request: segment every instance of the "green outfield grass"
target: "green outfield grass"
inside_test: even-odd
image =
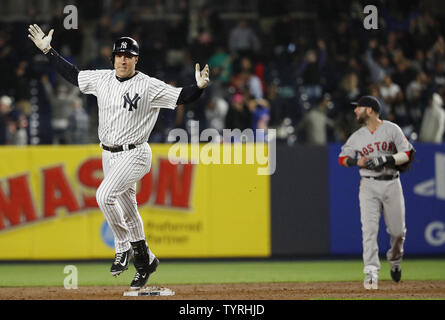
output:
[[[361,261],[264,261],[256,262],[252,261],[244,262],[175,262],[162,260],[157,271],[150,279],[152,285],[183,284],[226,283],[275,282],[315,282],[338,281],[362,281],[363,277],[362,271],[363,265]],[[25,286],[63,286],[64,278],[68,275],[63,272],[67,263],[22,264],[0,263],[0,287]],[[109,272],[110,263],[94,263],[78,262],[71,264],[76,266],[78,271],[78,286],[87,286],[128,285],[134,275],[135,269],[131,265],[128,271],[116,278],[112,277]],[[445,259],[437,260],[424,259],[414,260],[407,259],[403,264],[403,280],[445,280]],[[383,261],[379,279],[384,280],[389,280],[389,264]]]

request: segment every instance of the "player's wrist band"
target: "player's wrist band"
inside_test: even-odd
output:
[[[176,104],[178,105],[185,104],[193,102],[198,99],[201,95],[204,89],[200,89],[195,83],[194,85],[183,87],[181,91]]]
[[[61,56],[55,49],[51,48],[47,56],[49,60],[51,65],[55,67],[58,72],[65,80],[69,81],[72,85],[78,86],[78,76],[79,72],[78,68],[74,65],[70,63]]]
[[[349,158],[347,158],[346,162],[349,167],[356,166],[358,161],[357,159]]]

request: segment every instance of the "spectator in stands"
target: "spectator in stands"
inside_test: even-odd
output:
[[[418,72],[422,72],[426,70],[426,63],[425,54],[422,49],[418,49],[416,52],[414,60],[412,62],[412,68]]]
[[[0,144],[15,145],[27,145],[27,128],[28,124],[26,116],[19,110],[13,105],[13,99],[8,96],[2,96],[0,99]]]
[[[427,52],[426,57],[427,55],[427,61],[426,63],[428,68],[432,71],[437,68],[437,64],[441,61],[445,60],[445,41],[443,37],[442,36],[438,36],[436,40],[432,46]]]
[[[201,60],[204,61],[208,61],[212,54],[214,50],[214,44],[212,34],[207,30],[199,30],[201,31],[199,35],[193,41],[190,49],[191,51],[192,56],[199,61]]]
[[[16,108],[26,115],[25,116],[29,117],[31,113],[30,100],[29,76],[28,73],[28,61],[20,61],[17,66],[14,73],[13,77],[11,77],[11,82],[12,92],[14,97],[15,103]]]
[[[27,130],[28,126],[28,121],[26,117],[23,113],[19,113],[16,118],[12,119],[9,124],[10,144],[23,146],[28,144],[28,134]]]
[[[265,99],[252,99],[248,102],[248,106],[252,115],[252,120],[251,127],[255,133],[255,142],[265,142],[267,135],[267,129],[269,128],[270,116],[270,106],[269,102]]]
[[[41,80],[48,99],[51,105],[52,114],[51,123],[53,131],[53,144],[67,144],[67,138],[68,118],[71,112],[70,105],[72,99],[77,98],[80,90],[76,87],[67,85],[60,80],[55,93],[54,90],[47,76],[43,75]]]
[[[248,57],[243,57],[240,62],[241,69],[241,73],[240,75],[244,80],[251,96],[252,96],[256,99],[263,99],[263,89],[262,84],[260,79],[254,72],[252,63],[251,59],[247,58]]]
[[[379,87],[381,97],[382,97],[385,103],[391,106],[392,105],[398,100],[402,99],[403,97],[403,93],[399,85],[398,84],[393,82],[391,76],[387,75],[386,75],[383,80]]]
[[[9,129],[9,123],[11,122],[10,115],[11,111],[12,99],[8,96],[2,96],[0,99],[0,144],[2,145],[9,144],[10,140]]]
[[[270,127],[276,127],[281,125],[285,118],[291,121],[296,119],[295,112],[291,112],[296,109],[293,105],[285,99],[280,96],[279,91],[279,86],[277,82],[273,82],[267,86],[266,91],[266,98],[269,103],[270,107],[270,121],[269,123]]]
[[[105,9],[99,21],[98,26],[96,32],[96,39],[106,42],[111,42],[124,34],[129,23],[129,17],[128,6],[121,0],[111,0],[109,6],[104,6]],[[51,25],[55,25],[54,23]]]
[[[427,87],[429,80],[425,72],[418,72],[417,76],[407,85],[405,93],[406,100],[410,103],[415,103],[420,100],[421,97],[423,92]]]
[[[89,62],[89,68],[93,69],[110,69],[112,65],[111,66],[111,62],[110,58],[112,55],[112,47],[108,44],[103,44],[102,46],[101,44],[99,51],[99,55],[95,57],[92,61]]]
[[[360,78],[353,67],[341,80],[338,89],[332,96],[332,99],[336,101],[336,106],[333,110],[333,117],[340,127],[338,131],[339,138],[342,142],[349,137],[355,127],[353,126],[356,122],[353,118],[353,113],[351,113],[350,103],[358,100],[358,97],[362,95],[362,89],[360,85]],[[378,94],[378,89],[376,91]]]
[[[327,56],[326,45],[324,41],[320,40],[318,43],[319,53],[312,49],[307,51],[303,63],[301,64],[299,72],[301,76],[303,83],[304,90],[309,100],[314,100],[315,101],[320,99],[323,93],[322,78],[322,69],[326,66]]]
[[[232,77],[230,84],[233,90],[237,93],[246,94],[256,99],[260,99],[263,98],[263,91],[262,84],[259,78],[253,73],[252,68],[251,60],[247,57],[241,58],[240,67],[240,71]]]
[[[378,83],[382,82],[385,76],[391,74],[392,72],[389,59],[385,53],[379,53],[377,61],[374,58],[374,53],[373,51],[377,48],[378,44],[377,40],[373,39],[369,41],[368,48],[365,53],[365,61],[369,71],[370,75],[370,81],[374,83]]]
[[[401,57],[396,64],[396,69],[392,76],[391,77],[393,81],[399,85],[403,93],[406,89],[411,80],[415,78],[416,74],[416,73],[413,68],[412,70],[411,64],[409,60],[403,57]]]
[[[420,125],[421,120],[424,107],[423,104],[423,97],[429,85],[429,79],[424,72],[418,72],[416,78],[411,81],[406,88],[405,95],[407,107],[409,111],[409,115],[412,123],[416,131],[418,132]]]
[[[68,118],[67,137],[68,143],[73,144],[89,144],[89,117],[82,105],[82,98],[75,96],[70,101],[70,106],[72,111]]]
[[[109,15],[110,19],[111,34],[113,39],[118,37],[125,33],[126,28],[128,19],[128,14],[129,16],[128,10],[123,0],[113,0],[111,4],[111,10]]]
[[[251,119],[252,116],[245,99],[242,94],[238,93],[233,96],[231,104],[226,116],[225,123],[225,127],[228,129],[239,129],[242,131],[250,127]]]
[[[345,64],[348,58],[355,55],[351,51],[351,41],[350,43],[351,35],[351,27],[346,19],[341,19],[340,21],[336,21],[334,28],[331,30],[327,30],[328,35],[329,39],[333,39],[335,41],[329,41],[333,58],[337,64]]]
[[[334,129],[335,125],[335,122],[327,116],[327,112],[328,104],[330,100],[328,95],[324,95],[318,105],[314,107],[309,111],[305,113],[301,121],[297,125],[295,130],[297,133],[303,130],[305,133],[306,143],[310,145],[315,145],[322,146],[328,143],[328,129]]]
[[[228,45],[230,52],[233,56],[243,55],[247,54],[248,55],[259,51],[261,47],[261,43],[258,35],[254,32],[252,28],[248,26],[247,21],[243,19],[240,19],[237,24],[230,32]]]
[[[399,85],[393,82],[391,76],[386,75],[383,82],[380,86],[380,95],[385,103],[385,104],[389,109],[389,118],[400,126],[404,130],[410,128],[409,130],[412,130],[407,107],[403,92]],[[407,134],[407,132],[404,133]]]
[[[221,37],[221,30],[223,27],[221,23],[218,10],[216,10],[208,4],[205,4],[196,10],[194,10],[190,16],[190,21],[188,24],[189,28],[189,38],[192,42],[195,39],[200,37],[204,33],[208,33],[211,38],[219,41],[223,40]]]
[[[321,74],[317,62],[317,57],[315,51],[310,50],[306,53],[304,62],[301,68],[301,74],[303,82],[303,86],[307,95],[309,100],[315,100],[321,97],[322,93],[321,78]]]
[[[413,48],[418,48],[425,51],[428,50],[437,38],[439,32],[438,23],[431,13],[425,10],[413,21],[410,33],[414,43]]]
[[[403,102],[403,93],[399,85],[393,82],[389,75],[385,75],[383,80],[379,87],[380,96],[385,104],[388,108],[389,113],[393,116],[395,116],[395,110],[396,106]]]
[[[432,75],[433,85],[437,86],[435,87],[437,88],[445,85],[445,65],[444,60],[438,60],[435,65],[435,67]]]
[[[419,137],[419,141],[423,142],[436,143],[442,143],[445,127],[445,111],[443,108],[443,100],[441,96],[437,93],[433,93],[429,100],[429,104],[424,113],[421,125]]]
[[[359,80],[358,75],[354,72],[350,72],[344,76],[340,84],[340,87],[343,92],[341,93],[346,96],[349,101],[356,101],[357,99],[360,95]]]
[[[228,113],[229,105],[226,100],[221,97],[215,96],[209,102],[206,106],[205,113],[206,120],[207,124],[207,127],[216,129],[222,136],[223,130],[225,127],[225,121],[227,113]]]
[[[218,75],[217,77],[221,82],[225,84],[229,83],[231,77],[232,69],[232,61],[231,56],[227,53],[222,45],[217,45],[215,51],[209,59],[208,63],[211,71],[212,69]],[[213,76],[212,79],[216,79]]]

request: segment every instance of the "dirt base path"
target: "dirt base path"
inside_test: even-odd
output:
[[[445,281],[402,281],[397,284],[390,281],[379,281],[379,289],[371,291],[364,290],[361,282],[341,282],[289,283],[219,284],[191,285],[174,285],[164,286],[176,292],[174,296],[158,297],[149,296],[139,297],[124,297],[123,292],[128,291],[128,287],[109,286],[105,287],[80,287],[74,290],[67,290],[61,287],[0,288],[0,300],[139,300],[143,299],[152,300],[298,300],[321,299],[439,299],[445,300]]]

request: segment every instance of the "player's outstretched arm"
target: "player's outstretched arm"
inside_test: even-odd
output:
[[[196,83],[197,84],[182,88],[176,104],[179,105],[190,103],[198,99],[201,95],[203,91],[208,85],[210,81],[209,76],[209,67],[206,63],[206,65],[201,72],[200,65],[196,63],[195,68],[195,75]]]
[[[49,58],[50,62],[63,77],[68,81],[74,85],[78,86],[78,76],[79,72],[78,68],[67,61],[61,56],[51,47],[51,43],[52,37],[54,31],[52,28],[46,36],[38,25],[34,24],[29,26],[28,30],[29,32],[28,38],[33,41],[36,46]]]

